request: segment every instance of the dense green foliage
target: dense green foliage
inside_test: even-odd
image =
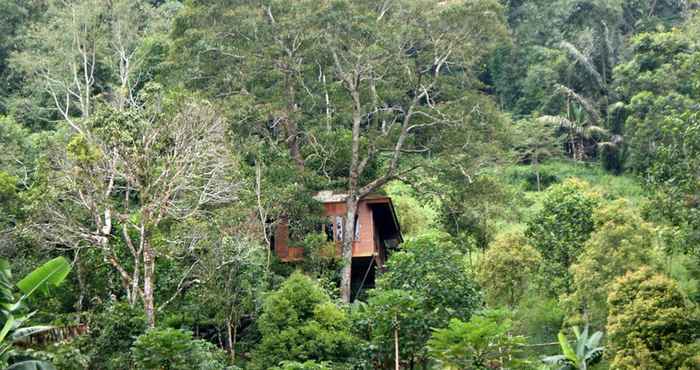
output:
[[[522,296],[527,291],[529,282],[534,279],[535,273],[542,262],[539,252],[529,245],[525,236],[520,233],[510,233],[497,236],[492,244],[479,261],[478,272],[478,282],[484,289],[487,303],[494,307],[505,304],[509,307],[514,307],[520,300]]]
[[[245,369],[550,368],[691,369],[700,366],[698,315],[700,293],[700,4],[697,0],[109,0],[0,0],[0,261],[8,260],[21,280],[12,277],[7,262],[0,263],[0,366],[52,365],[61,369]],[[359,201],[370,195],[390,196],[404,240],[370,259],[380,262],[357,291],[352,252]],[[323,205],[313,197],[323,189],[346,195],[341,234],[328,239]],[[282,262],[271,247],[287,224],[290,244],[304,261]]]
[[[618,369],[644,368],[649,369],[692,368],[698,365],[697,344],[692,344],[698,328],[698,310],[689,305],[684,295],[675,282],[664,275],[655,273],[647,267],[643,267],[638,270],[629,272],[615,281],[608,296],[609,312],[607,326],[612,356],[611,368]]]
[[[254,368],[264,369],[271,365],[277,365],[285,361],[332,361],[339,365],[349,361],[355,349],[356,340],[350,332],[350,323],[347,313],[335,306],[325,292],[309,278],[297,272],[293,274],[277,290],[266,297],[262,312],[257,324],[262,337],[253,355]]]
[[[554,365],[559,366],[561,370],[573,369],[574,370],[585,370],[601,361],[603,354],[604,348],[599,345],[603,335],[600,331],[596,332],[589,336],[589,330],[586,326],[582,332],[574,325],[573,329],[575,336],[575,342],[570,343],[566,335],[562,332],[559,333],[558,338],[562,353],[562,355],[549,356],[544,358],[543,362]]]
[[[212,343],[202,340],[192,340],[192,333],[170,328],[165,329],[152,329],[138,337],[134,342],[132,351],[137,369],[167,369],[177,370],[193,369],[210,370],[225,369],[223,351],[216,349]]]
[[[431,353],[441,367],[451,369],[490,369],[495,367],[503,369],[526,369],[528,364],[518,359],[517,355],[520,350],[518,346],[524,344],[524,338],[509,335],[512,325],[507,312],[501,311],[487,311],[474,316],[466,323],[456,319],[452,319],[446,328],[435,330],[428,344]]]
[[[529,221],[526,233],[532,244],[541,254],[543,259],[542,272],[548,281],[547,285],[549,290],[555,294],[568,291],[570,287],[571,280],[568,269],[577,259],[583,250],[584,244],[589,237],[594,228],[593,217],[593,209],[598,205],[597,196],[588,193],[587,184],[579,181],[568,180],[563,183],[554,186],[547,190],[543,203],[543,209]]]

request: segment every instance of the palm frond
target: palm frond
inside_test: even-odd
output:
[[[578,102],[583,108],[594,123],[598,123],[601,120],[599,111],[595,107],[589,100],[578,94],[571,89],[558,83],[555,87],[555,92],[559,93],[572,98]]]
[[[588,58],[582,53],[572,44],[566,41],[562,41],[559,46],[566,51],[578,62],[579,62],[594,79],[599,87],[604,90],[607,88],[602,78],[601,74],[597,71],[596,67],[589,58]]]
[[[602,127],[593,125],[590,125],[585,127],[582,131],[582,135],[587,138],[591,138],[595,135],[602,136],[606,136],[610,133],[609,132],[608,130]]]
[[[565,117],[560,116],[545,115],[538,118],[538,121],[545,124],[555,125],[560,127],[570,129],[575,124]]]

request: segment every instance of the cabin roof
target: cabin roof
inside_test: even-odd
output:
[[[338,203],[345,202],[348,195],[345,193],[336,192],[328,190],[323,190],[325,191],[320,191],[313,196],[314,199],[322,203]],[[383,201],[385,200],[391,202],[391,198],[387,196],[375,193],[371,193],[362,198],[361,201]]]

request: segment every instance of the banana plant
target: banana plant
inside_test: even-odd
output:
[[[5,363],[14,343],[42,331],[50,330],[52,326],[37,326],[25,327],[23,326],[36,312],[25,313],[25,300],[37,292],[47,292],[52,287],[58,286],[65,280],[71,269],[70,263],[64,257],[58,257],[47,262],[31,272],[18,282],[16,286],[21,294],[19,298],[15,298],[15,287],[12,283],[12,276],[10,264],[7,260],[0,259],[0,364]],[[25,361],[13,365],[7,369],[20,370],[36,369],[41,370],[55,369],[51,364],[40,361]]]
[[[542,358],[543,362],[549,365],[554,365],[559,366],[557,370],[586,370],[591,366],[599,362],[602,358],[604,347],[598,345],[603,336],[602,332],[598,331],[589,336],[588,326],[586,326],[582,333],[576,325],[573,330],[576,337],[575,348],[571,346],[566,336],[563,332],[559,332],[558,339],[562,352],[560,355],[549,356]]]

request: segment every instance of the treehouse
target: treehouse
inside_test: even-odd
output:
[[[382,269],[388,256],[402,241],[402,237],[399,223],[391,199],[386,196],[371,194],[360,200],[355,221],[355,232],[352,250],[352,284],[354,293],[361,289],[374,286],[375,273],[377,268]],[[340,194],[329,191],[321,191],[313,198],[323,204],[324,215],[327,222],[322,227],[329,241],[335,242],[337,255],[340,256],[344,222],[346,213],[345,194]],[[277,256],[284,262],[292,262],[304,260],[304,248],[290,245],[288,221],[282,220],[278,224],[275,230],[272,246]]]

